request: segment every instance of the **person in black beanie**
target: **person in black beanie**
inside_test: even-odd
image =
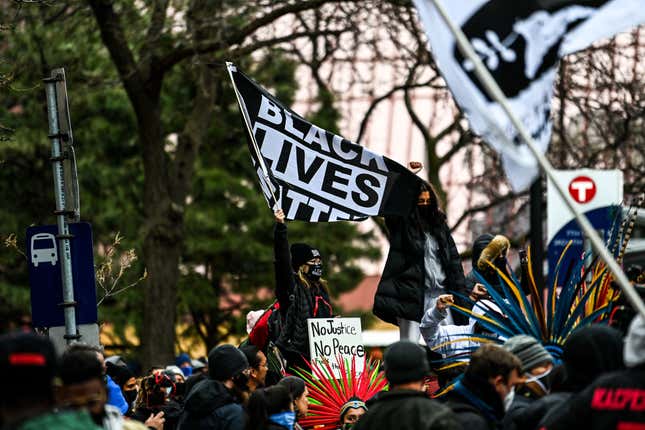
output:
[[[232,345],[225,344],[214,348],[208,354],[209,370],[208,378],[197,383],[186,396],[184,406],[184,411],[179,420],[178,430],[243,430],[245,426],[245,415],[241,404],[245,400],[249,368],[249,364],[247,358],[239,349]]]
[[[514,416],[515,429],[540,428],[545,424],[557,421],[558,416],[569,408],[569,401],[572,396],[584,389],[602,374],[622,369],[623,365],[623,342],[621,334],[618,330],[597,324],[578,329],[565,342],[562,353],[564,380],[557,386],[552,386],[551,393],[533,402],[526,408]]]
[[[379,393],[367,402],[368,411],[363,415],[353,430],[379,430],[384,429],[413,430],[444,430],[461,429],[456,417],[450,410],[438,402],[427,397],[424,390],[424,378],[430,371],[426,352],[418,345],[408,341],[400,341],[393,344],[385,351],[384,358],[385,376],[389,383],[389,391],[384,391]]]
[[[280,306],[279,310],[282,322],[282,327],[276,343],[282,354],[287,361],[287,367],[295,367],[306,368],[306,360],[310,360],[307,322],[307,318],[329,318],[334,316],[326,282],[322,277],[322,258],[319,250],[303,243],[296,243],[289,248],[284,212],[280,209],[275,212],[276,223],[274,233],[275,281],[276,279],[275,293]]]
[[[132,413],[133,406],[139,391],[139,387],[132,371],[125,365],[115,364],[106,360],[106,372],[119,387],[120,388],[124,398],[128,405],[128,410],[124,415],[128,416]]]
[[[90,417],[87,411],[55,411],[54,378],[57,372],[57,362],[54,346],[48,338],[32,333],[21,333],[0,336],[0,410],[0,427],[4,430],[32,430],[36,429],[59,430],[99,430]]]
[[[309,392],[303,379],[296,376],[287,376],[278,382],[278,385],[286,387],[289,391],[293,402],[293,409],[296,414],[296,421],[294,425],[294,430],[302,430],[302,427],[298,424],[298,420],[307,417],[309,402],[308,398]]]

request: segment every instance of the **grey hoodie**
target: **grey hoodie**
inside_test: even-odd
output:
[[[634,367],[639,365],[645,363],[645,318],[639,314],[634,319],[630,325],[625,341],[624,350],[624,362],[627,367]]]

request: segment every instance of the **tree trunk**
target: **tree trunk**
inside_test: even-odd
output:
[[[171,201],[168,172],[168,160],[164,150],[164,143],[159,106],[156,104],[155,108],[142,112],[138,112],[139,124],[139,136],[143,148],[144,170],[144,210],[146,221],[144,228],[143,258],[148,272],[148,277],[144,295],[143,324],[141,337],[142,353],[141,359],[145,370],[153,364],[169,364],[174,362],[176,306],[177,302],[177,286],[179,274],[178,268],[183,242],[183,216],[182,207]]]

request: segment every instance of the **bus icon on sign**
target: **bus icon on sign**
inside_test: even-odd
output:
[[[53,234],[47,233],[39,233],[32,236],[30,249],[31,253],[31,259],[34,266],[38,267],[39,263],[51,263],[52,266],[55,266],[58,260],[58,257],[55,238]]]
[[[592,179],[586,176],[578,176],[571,181],[568,188],[570,194],[575,201],[580,204],[584,204],[590,202],[595,196],[597,190],[596,185]]]

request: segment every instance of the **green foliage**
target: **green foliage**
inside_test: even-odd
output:
[[[144,213],[142,192],[144,179],[142,153],[136,132],[137,120],[88,7],[81,5],[54,18],[56,10],[40,5],[22,11],[21,22],[7,38],[1,54],[12,61],[0,65],[0,74],[15,73],[12,86],[4,88],[0,124],[16,131],[11,140],[0,145],[0,199],[8,204],[0,206],[0,239],[16,233],[19,247],[24,250],[24,230],[31,224],[53,224],[54,201],[42,79],[52,67],[65,66],[68,82],[68,90],[80,181],[82,219],[93,224],[96,264],[102,264],[104,251],[119,231],[123,237],[122,250],[133,248],[140,258],[122,278],[124,286],[136,281],[144,271],[142,252]],[[210,123],[204,125],[210,144],[201,147],[184,213],[184,245],[180,266],[178,309],[181,315],[190,315],[197,324],[187,329],[186,336],[196,336],[209,346],[230,334],[243,334],[245,311],[266,306],[272,299],[256,295],[261,288],[273,289],[273,216],[262,195],[249,157],[243,123],[223,65],[211,69],[217,81],[215,114]],[[295,222],[289,224],[290,241],[306,241],[319,247],[325,258],[325,273],[333,295],[353,288],[363,275],[356,261],[363,258],[373,259],[380,255],[371,232],[360,232],[354,223],[310,224]],[[190,115],[198,81],[194,64],[187,60],[168,72],[163,81],[160,102],[167,160],[174,158],[174,138],[181,133]],[[289,106],[294,100],[297,87],[295,76],[296,63],[282,52],[268,48],[258,55],[234,59],[241,68]],[[26,259],[14,249],[0,248],[0,320],[14,319],[29,312],[27,268]],[[102,303],[99,313],[100,320],[114,324],[117,341],[124,342],[125,326],[141,327],[144,282]],[[117,11],[123,13],[128,44],[136,50],[142,46],[149,13],[130,2],[119,2]],[[333,108],[333,95],[322,91],[316,113],[310,119],[337,133],[338,112]],[[229,28],[241,26],[246,22],[236,13],[225,19]],[[155,42],[171,48],[178,43],[168,33]]]

